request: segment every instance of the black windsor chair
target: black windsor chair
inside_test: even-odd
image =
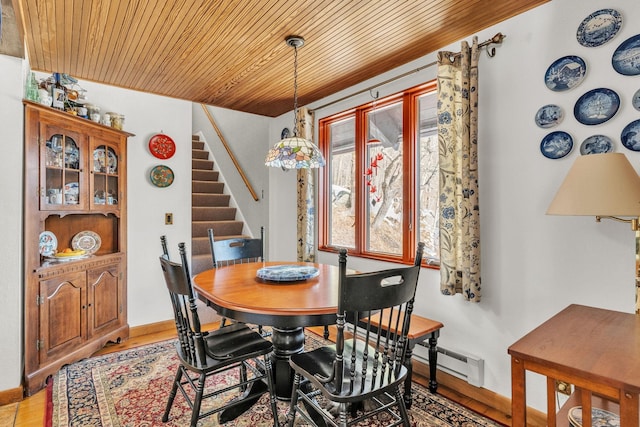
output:
[[[393,421],[390,426],[402,425],[409,426],[409,418],[400,388],[408,372],[404,362],[407,348],[407,337],[423,252],[424,244],[418,243],[414,266],[360,274],[346,274],[347,255],[344,249],[339,252],[339,286],[337,320],[337,336],[335,345],[327,346],[290,356],[290,364],[295,373],[290,407],[287,417],[288,425],[293,426],[297,414],[313,425],[328,425],[344,427],[355,424],[382,411],[389,412]],[[373,334],[371,324],[366,322],[358,322],[359,319],[370,319],[376,312],[390,332],[385,337]],[[336,420],[329,411],[337,407],[339,413]],[[349,331],[344,330],[347,323],[351,326]],[[297,405],[300,399],[304,405]]]
[[[269,392],[274,425],[278,425],[277,412],[272,375],[272,363],[269,356],[273,347],[271,343],[244,324],[238,323],[226,326],[213,331],[203,333],[196,307],[196,299],[191,281],[184,242],[179,244],[181,264],[169,261],[166,249],[166,240],[163,235],[161,239],[164,255],[159,258],[166,284],[170,294],[178,336],[176,348],[180,361],[162,420],[167,422],[177,392],[179,389],[192,410],[190,426],[195,426],[200,419],[218,413],[220,424],[235,418],[256,402],[263,393]],[[213,387],[205,392],[205,381],[211,376],[223,373],[233,369],[240,369],[239,382],[227,386]],[[237,398],[212,408],[207,407],[205,412],[201,413],[203,401],[235,389],[239,390]]]

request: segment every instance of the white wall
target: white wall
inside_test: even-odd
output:
[[[0,246],[0,300],[2,304],[2,328],[0,328],[0,342],[2,346],[0,353],[0,390],[12,389],[19,386],[22,374],[22,270],[21,266],[22,254],[22,237],[23,137],[23,110],[22,106],[23,90],[23,65],[21,60],[13,57],[0,55],[0,146],[2,151],[3,171],[4,177],[0,186],[0,204],[2,211],[2,221],[0,221],[0,233],[3,237]]]
[[[591,217],[561,217],[545,215],[546,208],[572,163],[579,155],[579,145],[588,136],[601,132],[615,140],[616,151],[625,153],[635,167],[640,166],[640,155],[623,147],[620,141],[621,129],[640,115],[630,104],[632,95],[640,88],[640,76],[621,76],[611,68],[611,55],[620,43],[639,32],[636,23],[640,18],[640,3],[621,0],[566,0],[550,2],[531,11],[478,33],[480,43],[500,31],[508,36],[491,59],[483,51],[480,61],[479,173],[481,219],[483,300],[478,304],[465,303],[462,296],[442,296],[439,291],[438,271],[422,269],[416,312],[445,323],[440,340],[443,346],[476,354],[485,360],[485,387],[507,397],[511,396],[509,346],[522,336],[569,304],[576,303],[632,313],[634,309],[634,234],[628,225],[610,222],[596,223]],[[290,230],[278,236],[271,236],[272,259],[292,259],[295,255],[295,231],[288,225],[295,222],[295,177],[274,169],[270,174],[271,201],[270,228]],[[598,87],[608,87],[617,91],[621,98],[621,109],[613,119],[599,126],[580,125],[573,116],[573,106],[582,93]],[[623,27],[613,41],[596,48],[585,48],[576,41],[576,31],[583,18],[601,8],[616,8],[623,16]],[[549,65],[558,58],[570,54],[582,56],[587,63],[587,77],[580,85],[566,92],[552,92],[544,85],[544,75]],[[555,160],[546,159],[539,150],[540,140],[551,130],[565,130],[575,138],[574,149],[566,158]],[[391,77],[433,62],[436,58],[434,52],[392,72],[308,106],[313,109]],[[534,122],[536,110],[550,102],[564,107],[565,119],[556,129],[539,129]],[[379,88],[381,97],[435,78],[435,66]],[[528,403],[545,411],[543,378],[530,374]],[[370,101],[370,95],[366,93],[315,112],[318,118]],[[363,270],[382,267],[369,260],[350,258],[351,267]],[[274,141],[290,118],[284,115],[273,122],[271,136]],[[319,262],[337,263],[337,254],[319,253]],[[459,51],[459,42],[445,49]]]

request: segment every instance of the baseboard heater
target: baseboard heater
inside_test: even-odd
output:
[[[437,363],[437,368],[458,378],[465,380],[470,384],[477,387],[482,387],[484,374],[484,360],[476,356],[469,354],[465,354],[438,346]],[[420,342],[415,348],[413,355],[414,358],[424,363],[428,364],[428,342]]]

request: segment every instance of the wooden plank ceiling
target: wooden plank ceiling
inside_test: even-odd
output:
[[[77,78],[246,112],[275,117],[293,109],[293,49],[285,44],[285,37],[294,34],[304,37],[307,43],[298,50],[298,105],[305,105],[387,71],[537,6],[550,0],[206,0],[13,0],[15,12],[25,38],[30,65],[34,70],[67,73]]]

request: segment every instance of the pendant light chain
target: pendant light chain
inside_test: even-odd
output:
[[[294,45],[294,119],[293,136],[297,138],[298,109],[297,98],[297,47],[298,46]]]

